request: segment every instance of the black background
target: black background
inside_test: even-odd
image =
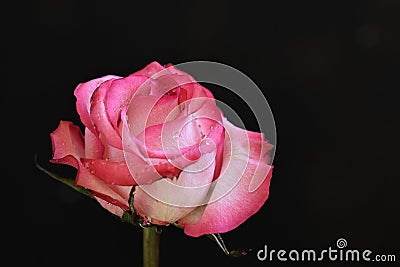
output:
[[[298,266],[302,263],[259,262],[255,253],[266,245],[271,249],[322,249],[335,246],[337,238],[346,238],[349,249],[370,249],[376,254],[396,254],[398,261],[399,223],[399,92],[400,27],[399,1],[265,1],[263,5],[249,1],[93,1],[48,0],[14,4],[11,10],[2,10],[11,18],[3,22],[5,29],[7,82],[6,97],[2,98],[5,117],[3,128],[9,138],[5,139],[6,173],[3,177],[5,199],[3,206],[11,209],[13,213],[4,212],[16,256],[15,260],[38,266],[141,266],[141,229],[119,222],[98,205],[45,175],[33,165],[33,155],[37,154],[39,163],[53,172],[74,176],[74,169],[47,163],[51,156],[50,133],[58,126],[59,120],[69,120],[79,125],[80,121],[75,109],[74,89],[77,84],[106,74],[125,76],[142,68],[153,60],[162,64],[201,60],[215,61],[229,65],[245,73],[263,90],[275,117],[278,139],[274,163],[275,169],[270,189],[270,197],[260,211],[235,230],[222,235],[229,248],[252,248],[253,252],[241,258],[229,258],[208,238],[190,238],[174,227],[165,229],[161,238],[160,266],[218,265],[223,266]],[[354,263],[326,261],[322,265],[354,266]],[[223,94],[215,92],[217,98],[235,107]]]

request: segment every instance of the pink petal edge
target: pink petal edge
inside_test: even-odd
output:
[[[224,125],[230,135],[225,138],[226,142],[226,146],[230,146],[228,142],[232,143],[231,153],[224,153],[225,168],[221,174],[229,177],[234,177],[236,172],[241,175],[240,179],[233,189],[223,196],[210,203],[204,207],[199,207],[200,213],[196,210],[178,222],[184,226],[184,233],[190,236],[197,237],[206,234],[222,233],[227,232],[237,227],[258,211],[263,206],[269,195],[269,188],[272,175],[272,166],[268,165],[270,160],[263,146],[267,149],[271,149],[271,145],[264,141],[261,133],[248,132],[233,125],[225,120]],[[263,182],[253,193],[248,190],[253,178]],[[249,157],[247,160],[243,159],[243,143],[246,135],[249,145],[247,153]],[[244,172],[239,169],[234,169],[239,165],[246,166]],[[227,168],[226,161],[232,161]],[[218,179],[215,181],[218,189]],[[261,176],[265,178],[255,177],[253,176]],[[201,216],[199,220],[195,218]],[[222,185],[225,182],[221,181]]]

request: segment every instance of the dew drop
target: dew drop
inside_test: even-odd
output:
[[[212,130],[217,130],[219,127],[219,125],[212,125],[210,128],[210,130],[214,131]]]

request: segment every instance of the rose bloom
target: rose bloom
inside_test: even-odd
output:
[[[53,156],[50,162],[70,165],[78,169],[75,184],[90,190],[95,198],[106,210],[118,216],[130,210],[129,201],[132,191],[135,212],[153,224],[164,225],[176,223],[184,227],[184,232],[190,236],[227,232],[237,227],[260,209],[268,198],[272,170],[270,152],[273,146],[265,140],[263,134],[244,130],[235,126],[224,117],[211,92],[197,82],[189,75],[170,64],[165,66],[152,62],[143,69],[125,77],[109,75],[79,84],[74,91],[76,99],[76,108],[84,127],[84,136],[79,127],[68,121],[61,121],[57,129],[51,133]]]

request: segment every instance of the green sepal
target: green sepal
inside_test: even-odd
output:
[[[140,216],[139,216],[135,213],[133,213],[129,211],[125,211],[120,219],[121,219],[122,223],[123,222],[129,223],[135,226],[139,226],[140,220]]]
[[[91,192],[91,191],[81,186],[77,185],[75,185],[75,181],[74,179],[61,177],[47,170],[43,167],[38,164],[36,155],[35,154],[34,161],[34,162],[37,168],[54,179],[66,185],[82,194],[87,196],[91,198],[95,198],[94,197]]]
[[[135,226],[140,226],[141,221],[142,223],[142,218],[138,215],[136,214],[133,203],[134,203],[134,197],[133,195],[134,187],[132,187],[129,197],[129,203],[130,211],[125,211],[120,219],[123,222],[129,223]]]

